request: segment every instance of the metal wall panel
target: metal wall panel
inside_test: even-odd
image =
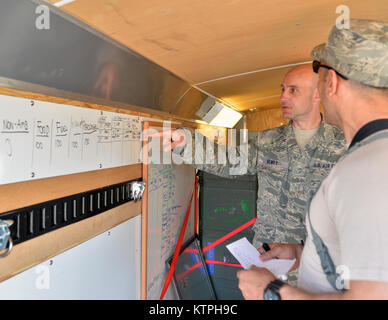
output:
[[[120,108],[130,108],[124,105],[131,105],[166,112],[181,109],[180,104],[191,101],[181,98],[189,91],[198,91],[188,83],[166,70],[99,32],[87,25],[46,2],[39,0],[0,0],[0,85],[12,88],[58,96],[62,96],[66,93],[83,97],[79,100],[99,101],[106,105],[121,103]],[[207,95],[200,93],[204,100]]]

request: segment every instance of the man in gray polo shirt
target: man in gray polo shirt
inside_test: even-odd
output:
[[[311,54],[314,59],[313,68],[319,75],[318,89],[325,112],[327,122],[337,125],[342,128],[350,148],[322,183],[311,203],[306,223],[308,234],[305,246],[274,243],[270,245],[271,250],[262,256],[264,261],[275,257],[300,260],[298,288],[294,288],[277,280],[268,270],[254,267],[238,273],[239,286],[246,299],[326,299],[388,299],[388,120],[388,22],[350,19],[350,29],[332,28],[327,44],[315,47]]]

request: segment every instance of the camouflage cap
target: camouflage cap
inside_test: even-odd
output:
[[[315,60],[324,61],[330,66],[340,73],[348,78],[369,86],[384,88],[388,88],[388,22],[371,20],[349,19],[350,25],[349,29],[344,28],[340,29],[335,26],[331,30],[327,43],[319,45],[312,50],[311,55]]]

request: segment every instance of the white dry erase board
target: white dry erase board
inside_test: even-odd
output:
[[[147,210],[147,299],[159,299],[167,273],[166,260],[173,254],[185,216],[194,189],[195,177],[195,169],[189,165],[183,164],[177,165],[173,163],[169,164],[158,164],[148,163],[147,187],[148,195]],[[189,218],[184,238],[184,242],[194,235],[194,208],[195,196],[194,194]],[[171,283],[169,289],[165,295],[165,299],[176,299],[175,293],[173,289],[173,283]]]
[[[39,264],[11,278],[0,283],[0,300],[7,299],[93,299],[140,299],[141,233],[141,214],[103,233]]]
[[[0,184],[4,184],[22,181],[95,170],[140,163],[141,136],[141,118],[129,115],[36,100],[0,95]]]

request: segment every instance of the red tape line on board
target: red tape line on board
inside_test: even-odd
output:
[[[162,301],[167,290],[173,275],[175,269],[179,254],[180,250],[184,237],[184,235],[190,213],[193,197],[195,190],[193,190],[189,204],[188,208],[187,209],[185,218],[182,227],[178,240],[173,256],[172,262],[167,275],[161,294],[160,299]]]
[[[215,241],[202,249],[203,253],[207,252],[209,250],[214,247],[233,236],[243,230],[255,223],[255,222],[257,218],[254,218],[252,219],[241,226],[232,231],[224,236]]]

